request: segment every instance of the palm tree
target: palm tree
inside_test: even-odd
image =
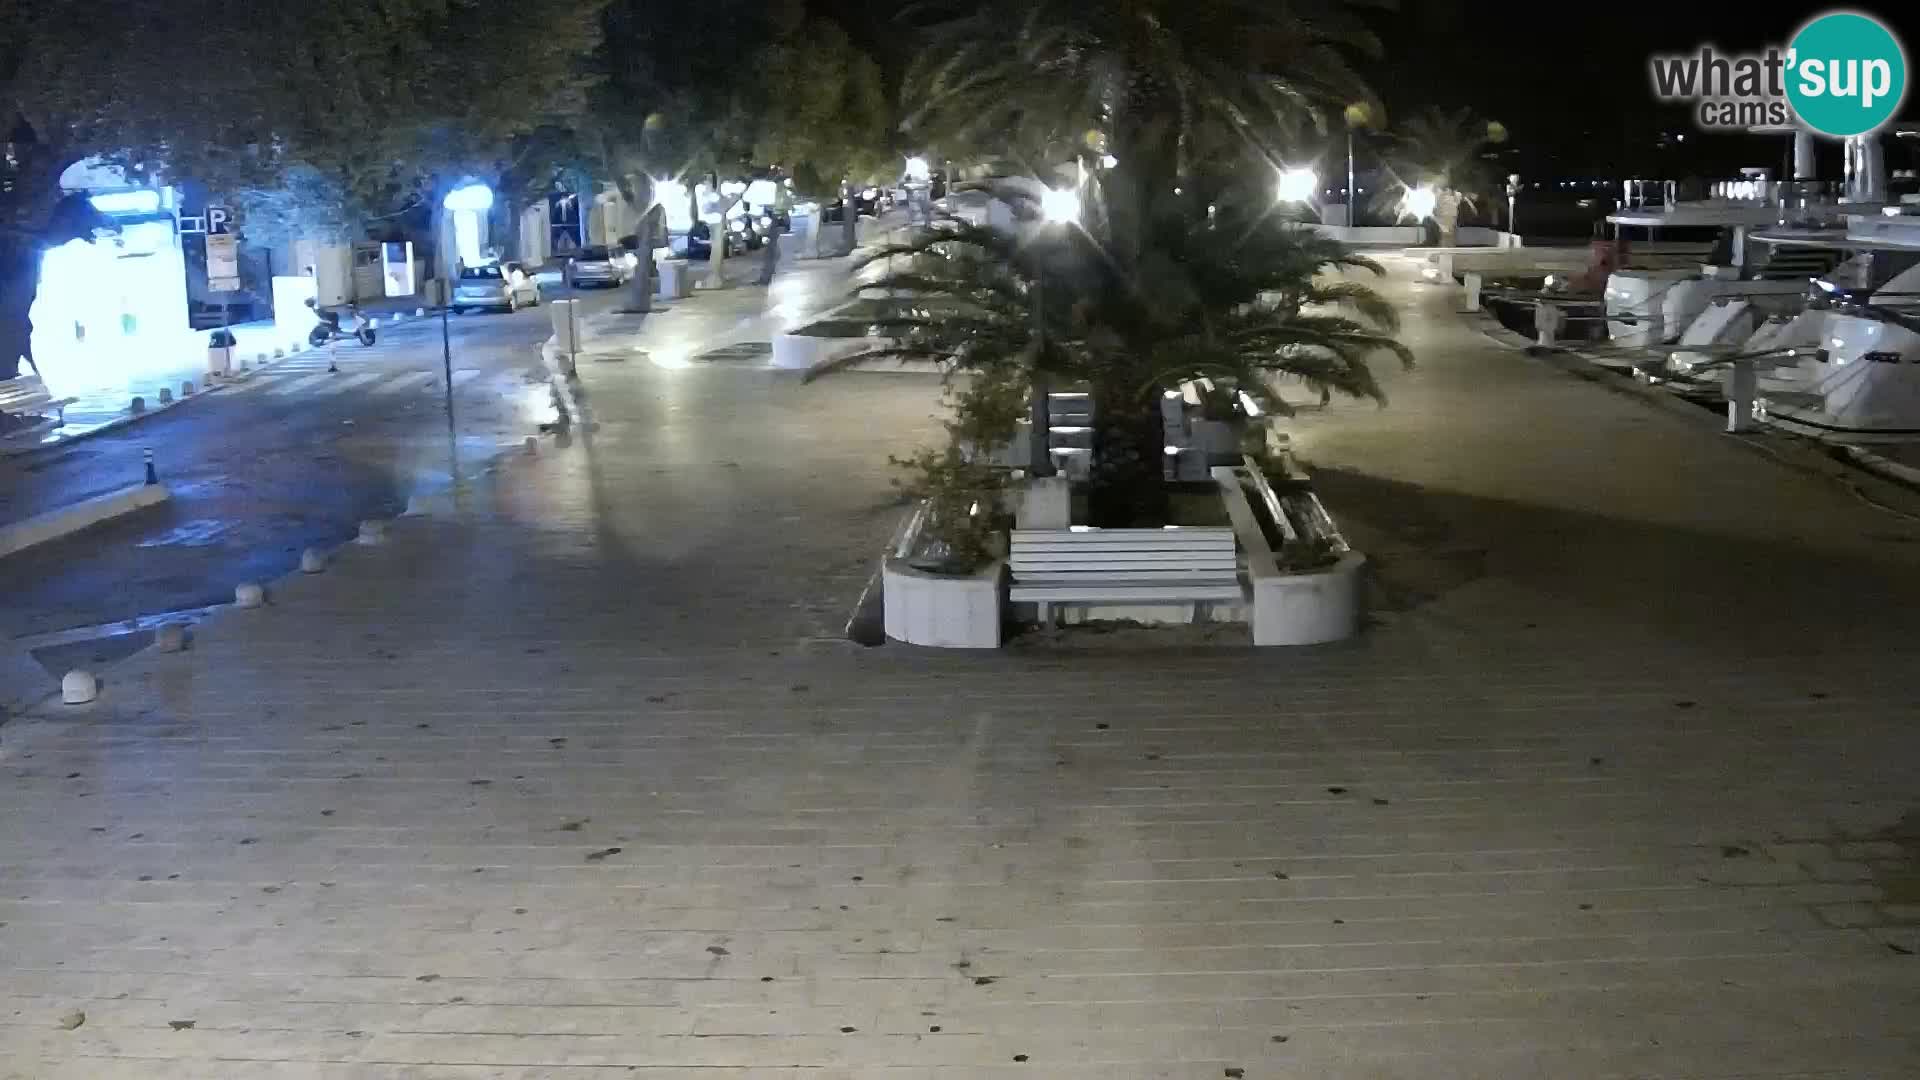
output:
[[[1180,168],[1221,149],[1249,147],[1277,161],[1282,143],[1347,102],[1373,99],[1347,58],[1378,53],[1378,39],[1351,11],[1365,0],[1101,0],[988,0],[984,3],[928,3],[909,15],[921,24],[928,45],[913,62],[904,82],[905,129],[957,156],[970,151],[991,161],[1013,153],[1087,153],[1111,153],[1127,167],[1155,142],[1166,152],[1149,155]]]
[[[949,221],[904,243],[871,252],[866,261],[903,266],[874,280],[868,288],[910,296],[893,314],[872,321],[891,344],[835,360],[810,376],[883,357],[930,359],[1004,380],[1038,373],[1091,386],[1097,423],[1092,514],[1095,525],[1142,525],[1164,521],[1164,501],[1159,482],[1162,439],[1157,403],[1163,388],[1200,375],[1231,381],[1277,413],[1288,411],[1275,384],[1292,380],[1314,391],[1385,401],[1368,361],[1383,352],[1411,364],[1411,352],[1392,337],[1398,323],[1393,307],[1363,282],[1345,277],[1347,271],[1381,272],[1379,265],[1313,233],[1265,215],[1223,209],[1210,221],[1193,222],[1171,214],[1156,215],[1139,259],[1113,260],[1089,231],[1069,229],[1033,235],[1019,230]],[[1049,302],[1040,305],[1041,275]]]
[[[1053,374],[1089,384],[1097,418],[1092,516],[1100,524],[1141,524],[1164,517],[1159,394],[1170,382],[1205,372],[1244,375],[1247,387],[1266,394],[1265,373],[1291,374],[1330,392],[1379,397],[1365,358],[1384,349],[1405,357],[1386,304],[1358,283],[1316,281],[1321,271],[1372,265],[1273,219],[1272,168],[1307,127],[1324,128],[1324,116],[1371,97],[1348,63],[1349,53],[1377,50],[1375,37],[1341,0],[979,0],[955,14],[921,8],[929,42],[906,79],[906,127],[915,143],[940,146],[946,156],[1013,163],[1012,171],[1046,180],[1078,166],[1082,211],[1078,223],[1045,229],[953,227],[881,253],[913,256],[911,269],[885,283],[925,302],[882,322],[902,337],[892,354],[948,358],[960,368],[1023,369],[1039,397]],[[1031,181],[1028,195],[1002,195],[1032,216]]]
[[[1452,113],[1433,105],[1409,117],[1396,138],[1388,159],[1406,191],[1425,185],[1434,192],[1433,218],[1438,229],[1440,247],[1455,246],[1461,204],[1473,207],[1478,198],[1491,198],[1498,189],[1498,173],[1483,156],[1483,147],[1506,141],[1504,125],[1476,117],[1465,107]],[[1384,197],[1399,201],[1405,190],[1382,193]]]

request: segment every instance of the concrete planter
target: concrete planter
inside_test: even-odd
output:
[[[1253,594],[1252,632],[1255,646],[1280,646],[1318,644],[1346,639],[1358,633],[1364,610],[1364,555],[1348,551],[1329,567],[1303,572],[1287,572],[1250,565],[1249,572]]]
[[[827,337],[791,333],[774,335],[771,364],[775,369],[805,371],[820,364],[855,353],[891,345],[889,339],[869,337]],[[943,366],[932,361],[912,359],[879,358],[858,363],[847,369],[868,372],[898,372],[928,374],[944,374]]]
[[[997,560],[969,575],[935,574],[909,566],[904,555],[914,549],[924,517],[918,514],[882,565],[884,627],[887,637],[898,642],[932,647],[989,649],[1000,647],[1005,593],[1003,562]]]
[[[1346,639],[1358,633],[1364,613],[1364,555],[1346,550],[1332,564],[1304,571],[1282,570],[1239,480],[1244,469],[1220,465],[1212,470],[1225,498],[1245,564],[1251,602],[1249,621],[1255,646],[1283,646],[1318,644]]]
[[[1240,460],[1242,439],[1245,431],[1245,422],[1194,419],[1191,425],[1191,448],[1202,454],[1209,465],[1235,463]]]

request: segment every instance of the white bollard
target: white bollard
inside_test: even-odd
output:
[[[426,313],[426,309],[423,307],[415,308],[414,315],[416,317],[424,317]]]
[[[562,359],[563,369],[566,358],[582,349],[586,338],[585,328],[579,324],[584,316],[578,310],[579,300],[563,299],[549,302],[549,317],[553,333],[555,349]]]
[[[301,555],[300,568],[301,572],[307,574],[316,574],[322,572],[325,568],[326,563],[325,556],[320,550],[311,547],[304,550]]]
[[[536,436],[529,435],[524,438],[523,447],[524,451],[528,454],[533,454],[537,452],[538,448],[538,440]]]
[[[195,391],[195,385],[190,379],[182,382],[180,390],[180,396],[183,397],[191,396]]]
[[[1482,285],[1482,275],[1478,272],[1467,272],[1464,279],[1464,285],[1466,296],[1465,310],[1469,312],[1477,312],[1481,310],[1480,303],[1480,296]]]
[[[1726,432],[1739,433],[1750,431],[1756,427],[1754,402],[1757,392],[1757,374],[1752,359],[1733,360],[1727,367],[1724,388],[1727,410]]]
[[[265,603],[265,594],[263,588],[258,583],[247,582],[237,586],[235,590],[235,605],[244,609],[258,608]]]
[[[170,387],[163,387],[158,390],[157,397],[158,403],[162,405],[172,404],[173,399],[173,395]]]
[[[1558,306],[1545,300],[1537,300],[1535,306],[1535,325],[1537,333],[1537,345],[1543,348],[1556,348],[1557,335],[1564,321],[1564,316]]]
[[[356,542],[361,545],[372,546],[383,544],[386,539],[386,522],[372,519],[360,522]]]
[[[129,407],[129,412],[136,415],[143,413],[146,409],[146,403],[144,398],[140,396],[134,396],[131,400]]]
[[[183,651],[186,646],[185,626],[174,623],[161,626],[157,631],[155,641],[161,653],[177,653]]]
[[[62,678],[62,701],[66,704],[82,704],[91,702],[96,699],[98,688],[97,680],[91,673],[83,669],[73,669]]]

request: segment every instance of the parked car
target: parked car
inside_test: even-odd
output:
[[[450,307],[456,314],[472,308],[496,308],[512,312],[523,306],[533,306],[540,303],[541,297],[538,282],[518,262],[502,262],[463,267],[456,284]]]
[[[589,286],[605,286],[616,287],[630,281],[636,269],[636,259],[631,253],[602,246],[584,248],[571,262],[571,284],[576,287]]]
[[[892,206],[893,198],[892,193],[873,187],[867,187],[857,193],[853,199],[856,215],[876,217]],[[843,220],[843,200],[837,199],[827,204],[823,214],[823,220],[829,222],[838,222]]]
[[[749,220],[739,215],[730,219],[725,252],[729,258],[743,254],[760,246],[764,239]],[[686,258],[690,260],[707,260],[711,258],[710,224],[703,220],[694,224],[687,234],[686,247]]]

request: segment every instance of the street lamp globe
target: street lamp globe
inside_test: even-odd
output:
[[[1408,191],[1402,201],[1402,210],[1417,221],[1431,217],[1437,205],[1437,193],[1430,185],[1422,185]]]
[[[443,200],[443,205],[447,210],[485,212],[491,209],[494,199],[493,193],[487,185],[479,183],[471,183],[453,189],[447,193]]]
[[[918,182],[928,180],[931,174],[930,165],[926,158],[915,155],[907,158],[905,164],[905,175],[910,180]]]
[[[1297,167],[1281,169],[1278,184],[1278,199],[1283,202],[1309,202],[1318,187],[1317,173],[1311,168]]]
[[[1081,210],[1081,201],[1077,192],[1069,189],[1049,189],[1041,196],[1041,209],[1044,220],[1049,223],[1069,223],[1078,221]]]

